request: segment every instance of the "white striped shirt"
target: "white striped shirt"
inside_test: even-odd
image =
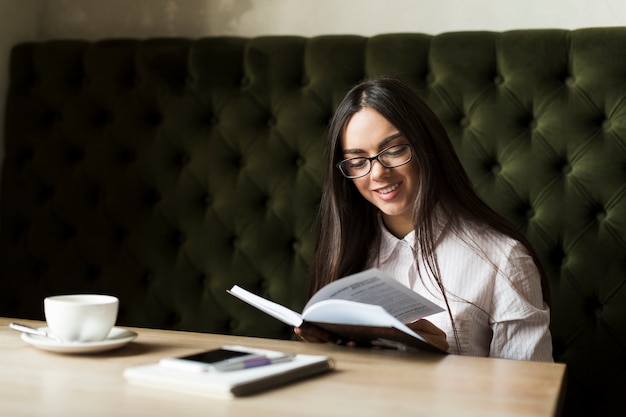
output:
[[[451,353],[474,356],[485,356],[523,360],[552,361],[552,346],[549,328],[549,307],[543,302],[539,272],[531,257],[522,244],[506,236],[489,234],[475,228],[468,230],[473,238],[471,243],[444,228],[436,247],[439,268],[457,330],[461,351],[459,352],[447,310],[425,318],[446,332]],[[412,232],[403,239],[395,238],[381,223],[382,239],[378,256],[370,260],[370,267],[377,267],[405,285],[446,309],[441,293],[430,271],[419,257],[417,263],[413,254],[416,232]]]

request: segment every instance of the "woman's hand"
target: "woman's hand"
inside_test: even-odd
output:
[[[433,324],[427,320],[423,319],[419,319],[419,320],[409,323],[406,325],[422,337],[431,344],[447,352],[449,347],[447,339],[446,333]]]
[[[407,326],[424,338],[426,341],[444,351],[448,351],[449,345],[447,341],[446,333],[427,320],[423,319],[418,320],[407,324]],[[304,324],[304,327],[294,328],[294,332],[304,341],[312,343],[324,343],[328,342],[339,343],[331,334],[320,328],[312,325]],[[355,346],[355,342],[348,342],[346,343],[340,343],[350,346]]]
[[[316,326],[307,323],[303,323],[303,326],[301,327],[294,328],[294,333],[306,342],[317,343],[322,343],[331,342],[336,343],[335,338],[328,332]]]

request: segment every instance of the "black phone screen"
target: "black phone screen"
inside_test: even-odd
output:
[[[217,349],[187,356],[181,357],[178,359],[200,362],[209,364],[238,357],[250,355],[250,352],[245,352],[223,349]]]

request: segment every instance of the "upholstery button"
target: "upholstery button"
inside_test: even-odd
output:
[[[102,110],[96,115],[95,116],[93,122],[95,126],[101,127],[111,122],[112,118],[109,112]]]
[[[432,84],[435,82],[436,78],[434,74],[430,72],[426,74],[425,79],[426,83],[428,84]]]
[[[607,119],[603,121],[601,126],[603,130],[610,130],[612,124],[610,119],[607,118]]]
[[[586,301],[585,299],[585,310],[588,315],[598,316],[602,313],[603,306],[599,299],[594,296],[590,296]]]
[[[571,173],[572,172],[572,168],[570,164],[568,163],[564,163],[561,168],[561,172],[565,175],[567,175]]]
[[[527,219],[532,219],[535,215],[535,210],[531,207],[530,207],[525,210],[525,214]]]
[[[295,165],[299,168],[304,166],[305,164],[305,159],[301,157],[297,157],[296,160]]]
[[[162,123],[163,119],[163,117],[161,113],[157,111],[150,111],[146,113],[145,117],[145,121],[148,126],[152,126],[154,127],[158,126]]]
[[[33,149],[29,148],[22,150],[19,155],[19,161],[20,165],[23,165],[27,162],[31,161],[34,157],[34,153]]]
[[[602,309],[603,311],[602,305],[601,305],[597,307],[595,313],[596,317],[600,317],[602,314]]]
[[[40,79],[37,78],[33,76],[33,77],[29,79],[27,83],[28,87],[29,90],[33,93],[39,88],[41,83]]]
[[[131,89],[137,86],[136,79],[136,77],[134,71],[130,71],[122,77],[122,81],[121,84],[123,84],[127,89]]]
[[[68,239],[74,238],[77,234],[77,230],[75,226],[71,225],[65,225],[62,229],[61,235],[62,235],[64,239]]]
[[[532,119],[528,121],[527,125],[529,130],[535,130],[537,128],[538,124],[536,120],[534,119]]]
[[[598,317],[602,315],[603,310],[603,306],[602,304],[598,304],[598,305],[595,309],[594,313],[596,317]]]
[[[573,76],[569,76],[565,78],[564,83],[567,86],[571,88],[575,86],[575,77]]]
[[[48,264],[45,260],[37,259],[32,261],[31,266],[31,270],[33,274],[37,277],[40,277],[44,275],[48,270]]]
[[[493,80],[494,84],[498,85],[502,85],[504,82],[504,78],[500,75],[496,75]]]
[[[178,231],[177,231],[171,234],[170,239],[169,239],[172,246],[179,247],[183,244],[185,240],[185,236],[182,232]]]
[[[250,83],[250,82],[249,78],[243,76],[240,82],[241,87],[247,87]]]
[[[147,270],[142,274],[141,279],[144,284],[144,285],[148,285],[152,283],[156,280],[156,276],[152,271],[148,270]]]
[[[459,125],[463,128],[467,128],[470,124],[470,120],[466,117],[462,117],[459,121]]]
[[[53,110],[49,110],[44,114],[43,119],[43,124],[47,125],[51,125],[61,120],[61,115]]]
[[[70,79],[68,84],[69,84],[73,89],[78,90],[84,86],[85,84],[84,78],[83,78],[82,74],[80,75],[76,75]]]
[[[90,203],[95,206],[102,200],[103,194],[101,189],[97,186],[92,186],[86,193],[86,200]]]
[[[119,245],[125,241],[128,234],[128,231],[120,228],[116,228],[114,231],[113,236],[113,241],[117,244]]]
[[[173,160],[174,165],[179,166],[177,167],[182,167],[189,163],[190,159],[188,155],[181,151],[179,152],[178,152],[174,155]]]
[[[55,190],[51,187],[46,185],[42,185],[38,191],[37,196],[38,199],[41,203],[46,202],[52,198],[55,193]]]
[[[276,126],[277,122],[277,120],[275,118],[271,117],[267,119],[267,124],[269,127],[273,127]]]
[[[168,327],[174,327],[181,322],[181,317],[178,313],[174,311],[170,311],[166,318],[165,319],[165,323],[166,321]]]
[[[9,232],[11,242],[15,243],[19,242],[24,235],[28,232],[29,226],[27,222],[23,219],[17,218],[7,225],[7,229]]]
[[[501,170],[501,166],[499,164],[495,163],[496,164],[493,164],[491,168],[491,172],[496,175],[500,174]]]
[[[310,83],[310,81],[308,77],[302,77],[301,82],[301,86],[304,87],[308,86]]]
[[[71,164],[76,163],[80,161],[84,158],[84,154],[83,150],[75,147],[70,147],[66,152],[66,160]]]
[[[550,263],[558,268],[563,267],[565,264],[567,260],[567,256],[565,252],[563,251],[562,247],[558,246],[559,247],[556,247],[551,250],[549,255]]]
[[[212,196],[208,193],[204,193],[201,197],[201,204],[206,208],[210,207],[212,205],[213,201]]]
[[[129,149],[123,149],[119,151],[118,157],[120,162],[125,165],[129,164],[135,161],[136,159],[136,155],[134,151]]]
[[[156,191],[158,190],[150,189],[145,193],[143,198],[146,204],[151,207],[156,205],[161,199],[161,195]]]

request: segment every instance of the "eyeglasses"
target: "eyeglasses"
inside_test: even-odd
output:
[[[372,167],[372,161],[377,160],[383,166],[387,168],[395,168],[406,164],[411,161],[412,155],[411,146],[406,144],[392,146],[385,149],[376,155],[371,157],[356,157],[347,159],[340,162],[336,165],[344,176],[349,179],[356,179],[368,175]]]

